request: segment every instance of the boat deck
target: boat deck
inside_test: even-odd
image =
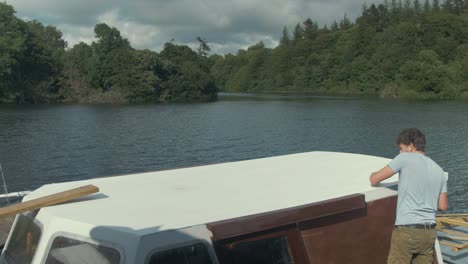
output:
[[[442,230],[437,232],[437,235],[439,239],[440,243],[441,250],[444,261],[444,263],[451,264],[464,264],[468,263],[468,248],[458,250],[454,250],[451,245],[457,245],[461,246],[467,244],[468,242],[466,239],[468,238],[468,227],[458,226],[451,226],[453,227],[448,227]],[[460,238],[464,238],[466,240],[460,240]]]
[[[122,232],[118,227],[126,227],[125,233],[141,236],[158,232],[181,229],[193,226],[305,205],[356,194],[364,194],[366,202],[396,195],[395,191],[389,188],[397,185],[398,177],[393,177],[378,186],[370,186],[369,176],[375,169],[385,166],[390,160],[385,158],[358,154],[315,151],[311,152],[202,166],[136,174],[44,185],[24,197],[25,201],[91,184],[99,187],[100,193],[81,199],[79,203],[67,203],[41,209],[37,217],[43,217],[41,221],[72,221],[83,228],[83,235],[88,235],[85,230],[101,226]]]
[[[267,235],[285,234],[293,241],[301,241],[294,248],[297,259],[307,259],[309,253],[319,263],[337,259],[334,263],[350,263],[346,259],[368,259],[371,251],[377,258],[373,263],[383,263],[388,250],[395,212],[397,178],[393,177],[375,187],[369,185],[369,176],[372,171],[388,164],[389,160],[384,158],[355,154],[324,152],[312,152],[165,171],[153,172],[46,185],[25,196],[26,201],[89,184],[100,187],[100,193],[72,202],[42,208],[36,216],[42,223],[54,221],[57,229],[48,228],[46,238],[51,237],[54,231],[74,227],[74,235],[88,237],[90,233],[102,235],[94,240],[114,241],[118,231],[122,238],[117,242],[130,248],[141,242],[141,237],[208,224],[221,246],[232,252],[231,242],[241,243],[253,238],[244,235],[254,233],[260,240],[266,230],[273,231]],[[468,215],[463,217],[447,214],[438,216],[439,236],[444,262],[453,264],[468,263],[468,246],[457,251],[452,250],[454,241],[444,235],[455,235],[465,237],[468,232]],[[14,217],[0,219],[0,245],[4,244],[13,223]],[[370,243],[364,245],[355,243],[355,238],[360,235]],[[336,250],[340,245],[350,253],[337,255]],[[345,197],[345,203],[329,207],[335,202]],[[283,212],[293,210],[297,213],[289,215]],[[262,226],[257,223],[263,219]],[[354,202],[349,206],[351,197]],[[267,218],[272,215],[277,218]]]

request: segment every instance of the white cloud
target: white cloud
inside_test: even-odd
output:
[[[93,27],[96,23],[103,22],[117,28],[124,37],[128,38],[134,48],[147,48],[159,51],[165,43],[174,38],[178,44],[197,45],[195,40],[197,36],[207,39],[214,53],[236,53],[238,49],[245,48],[262,40],[267,47],[274,47],[277,43],[284,25],[288,26],[291,30],[296,23],[303,21],[309,17],[320,24],[331,24],[335,19],[339,21],[346,11],[349,18],[353,19],[360,13],[361,7],[365,0],[206,0],[137,0],[133,1],[123,0],[83,0],[79,1],[65,0],[7,0],[7,3],[13,5],[18,12],[18,16],[38,20],[46,24],[54,25],[61,30],[70,46],[82,41],[89,43],[94,39]],[[381,0],[367,0],[368,4],[372,2],[381,2]]]
[[[134,48],[154,48],[159,49],[161,44],[158,40],[162,35],[161,31],[158,26],[147,24],[143,24],[124,18],[120,15],[119,9],[113,9],[103,14],[98,17],[98,23],[105,23],[110,26],[117,28],[121,33],[121,35],[128,39]]]
[[[63,37],[67,42],[68,47],[71,47],[78,43],[83,42],[90,44],[91,42],[95,40],[93,29],[93,27],[89,27],[79,26],[67,24],[60,24],[62,25],[57,25],[57,28],[63,33]]]

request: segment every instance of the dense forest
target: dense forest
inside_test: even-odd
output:
[[[225,91],[246,92],[304,92],[322,94],[365,95],[392,98],[454,99],[463,98],[468,99],[468,0],[424,1],[414,0],[391,0],[379,5],[363,6],[361,15],[353,23],[346,17],[330,26],[321,27],[310,19],[296,25],[293,30],[283,29],[279,46],[273,49],[266,48],[261,41],[245,50],[241,50],[235,55],[217,56],[211,71],[218,87]]]
[[[117,29],[104,24],[97,24],[94,29],[96,41],[90,44],[80,43],[68,49],[61,32],[53,26],[44,25],[37,21],[25,21],[17,17],[12,6],[0,2],[0,103],[60,103],[87,102],[91,103],[114,102],[172,102],[205,101],[216,99],[217,91],[214,81],[210,74],[209,47],[205,39],[199,38],[200,46],[197,53],[186,46],[166,43],[160,54],[149,50],[137,50],[131,47],[128,40],[122,37]]]
[[[96,40],[90,44],[81,43],[69,48],[58,29],[35,20],[25,21],[17,17],[13,7],[0,1],[0,103],[71,103],[136,102],[179,102],[216,100],[218,90],[236,92],[302,92],[318,94],[362,95],[396,98],[451,99],[468,98],[468,7],[468,0],[403,0],[386,0],[383,4],[363,6],[361,15],[353,23],[345,15],[341,21],[322,27],[310,18],[296,25],[292,31],[284,26],[278,47],[268,49],[261,41],[234,55],[209,55],[210,47],[205,39],[197,37],[200,47],[195,51],[186,46],[168,42],[160,52],[134,49],[118,30],[105,24],[97,24],[94,29]]]

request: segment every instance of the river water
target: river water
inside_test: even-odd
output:
[[[219,101],[211,103],[181,104],[116,105],[51,105],[29,106],[0,106],[0,160],[10,191],[33,189],[48,183],[158,170],[249,159],[318,150],[360,153],[392,158],[399,153],[393,141],[402,128],[417,127],[426,133],[428,142],[427,155],[440,164],[450,174],[449,187],[450,212],[468,213],[468,102],[417,102],[354,98],[299,96],[222,94]]]

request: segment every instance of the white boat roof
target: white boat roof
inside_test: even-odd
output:
[[[397,184],[395,176],[387,180],[387,184],[379,187],[370,187],[369,175],[387,164],[389,159],[365,155],[328,152],[309,152],[304,153],[212,165],[87,180],[45,185],[26,196],[24,200],[30,200],[36,198],[89,184],[97,185],[101,191],[82,200],[59,205],[42,208],[39,215],[81,223],[90,226],[123,227],[139,235],[170,230],[175,230],[207,223],[302,205],[358,193],[366,194],[366,200],[372,200],[381,195],[388,196],[388,186]]]

